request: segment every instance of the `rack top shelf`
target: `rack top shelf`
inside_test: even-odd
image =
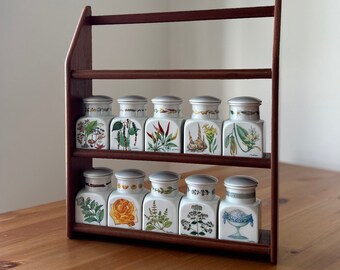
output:
[[[111,15],[91,16],[89,20],[89,24],[94,25],[123,24],[153,23],[173,22],[194,21],[210,20],[233,19],[251,18],[270,17],[274,17],[274,6],[262,6],[258,7],[233,8],[221,9],[200,10],[188,11],[163,12],[153,13],[131,14],[115,15]]]

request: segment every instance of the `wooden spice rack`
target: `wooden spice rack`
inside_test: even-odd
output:
[[[66,100],[66,162],[67,184],[67,234],[69,238],[84,237],[92,235],[111,236],[121,238],[127,238],[145,241],[158,242],[202,248],[209,250],[218,250],[243,253],[264,255],[275,265],[277,261],[278,231],[278,115],[279,55],[281,10],[281,0],[276,0],[274,6],[269,6],[207,10],[170,12],[120,15],[91,16],[91,7],[85,7],[80,18],[67,55],[65,66]],[[271,126],[271,153],[266,153],[263,158],[250,158],[161,153],[124,151],[76,149],[75,137],[76,139],[75,128],[77,119],[82,116],[82,99],[92,95],[92,79],[224,79],[272,79]],[[83,187],[82,176],[83,171],[92,167],[93,158],[118,159],[174,162],[264,168],[271,169],[271,219],[270,230],[261,230],[260,243],[249,243],[167,234],[89,225],[75,223],[75,208],[74,203],[77,192]],[[107,25],[173,22],[257,18],[274,17],[274,34],[272,58],[272,68],[259,69],[167,70],[92,70],[92,25]]]

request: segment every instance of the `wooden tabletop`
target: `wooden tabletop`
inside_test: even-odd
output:
[[[0,269],[115,269],[253,269],[309,269],[340,269],[340,173],[292,165],[280,164],[279,252],[278,265],[274,266],[257,258],[252,258],[227,254],[225,255],[194,251],[189,248],[181,248],[161,246],[154,244],[116,239],[105,240],[101,239],[67,239],[66,234],[65,201],[61,201],[7,213],[0,214]],[[214,167],[200,171],[218,177],[220,181],[217,194],[224,195],[222,180],[226,175],[235,174],[244,174],[256,177],[260,183],[256,194],[263,202],[263,211],[262,228],[269,229],[270,202],[269,197],[269,170],[250,168],[222,167]]]

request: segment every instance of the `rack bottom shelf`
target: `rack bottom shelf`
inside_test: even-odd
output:
[[[74,224],[72,232],[79,234],[88,234],[129,239],[133,239],[152,242],[165,243],[176,245],[189,246],[197,248],[202,248],[205,250],[213,250],[226,251],[264,255],[270,255],[270,230],[260,230],[260,243],[250,243],[231,241],[196,237],[181,235],[166,234],[144,231],[124,229],[120,229],[108,227],[80,224]]]

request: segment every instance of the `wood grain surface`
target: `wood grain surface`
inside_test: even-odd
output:
[[[234,254],[225,254],[181,248],[164,244],[160,245],[113,238],[109,240],[104,240],[97,238],[84,240],[76,239],[69,240],[66,235],[66,208],[65,201],[61,201],[7,213],[0,214],[0,269],[136,269],[276,269],[318,269],[340,269],[340,173],[286,164],[280,164],[279,231],[279,250],[278,265],[274,266],[256,257],[242,256]],[[244,174],[256,177],[260,183],[256,195],[263,200],[263,212],[262,227],[267,230],[270,225],[270,184],[270,170],[250,168],[226,167],[215,166],[198,172],[208,173],[219,178],[218,190],[217,194],[223,196],[224,192],[223,183],[224,178],[236,174]],[[182,191],[186,190],[183,179],[180,184]],[[190,174],[182,174],[183,178]]]

